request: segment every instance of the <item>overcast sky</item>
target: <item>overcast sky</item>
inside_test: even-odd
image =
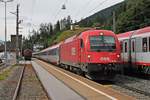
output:
[[[70,15],[74,22],[74,20],[75,20],[79,21],[82,18],[84,18],[93,14],[103,9],[118,3],[124,1],[122,0],[15,0],[12,2],[7,4],[7,27],[8,25],[7,39],[10,39],[10,35],[12,34],[16,34],[15,29],[16,31],[16,19],[15,15],[14,15],[8,12],[16,12],[16,7],[17,3],[20,3],[20,19],[23,19],[23,22],[20,26],[24,28],[20,30],[22,35],[24,36],[28,36],[30,31],[33,29],[38,29],[39,24],[42,23],[48,23],[50,22],[54,24],[56,21],[61,19],[69,15]],[[4,40],[5,33],[4,32],[4,3],[0,2],[0,40]],[[61,9],[63,4],[65,4],[66,8],[67,9],[63,10]]]

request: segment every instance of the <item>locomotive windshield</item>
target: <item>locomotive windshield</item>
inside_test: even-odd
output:
[[[90,47],[91,51],[99,51],[97,52],[104,51],[114,51],[116,48],[115,42],[115,38],[111,36],[91,36],[90,39]]]

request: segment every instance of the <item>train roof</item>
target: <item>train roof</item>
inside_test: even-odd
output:
[[[108,34],[114,34],[111,30],[97,30],[97,29],[91,29],[91,30],[87,30],[87,31],[82,32],[83,34],[89,34],[89,33],[99,33],[99,32],[105,32],[107,34],[108,33]],[[109,33],[108,32],[109,32]]]
[[[57,48],[61,45],[61,43],[57,43],[59,44],[54,45],[42,50],[43,51],[40,51],[32,54],[37,54],[42,53],[46,51],[47,51]]]
[[[58,43],[58,44],[51,46],[41,51],[42,52],[48,51],[59,47],[61,44],[62,43]]]
[[[105,34],[114,34],[112,31],[108,30],[101,30],[93,29],[89,29],[91,30],[87,30],[77,34],[65,40],[64,39],[64,43],[67,43],[72,41],[77,38],[82,37],[84,35],[88,35],[90,32],[90,34],[104,32]],[[110,33],[108,33],[108,32],[109,32]]]
[[[128,31],[130,32],[121,33],[116,36],[119,38],[128,37],[135,31]]]
[[[120,38],[125,38],[126,36],[126,38],[131,36],[132,35],[137,35],[150,32],[150,26],[140,29],[136,30],[123,33],[118,34],[117,37]]]
[[[138,30],[136,33],[137,34],[141,34],[150,32],[150,26],[143,28]]]

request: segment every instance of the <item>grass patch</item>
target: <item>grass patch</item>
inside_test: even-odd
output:
[[[12,70],[8,70],[4,71],[4,72],[0,74],[0,80],[5,80],[9,75],[11,71]]]
[[[55,38],[56,39],[52,42],[56,43],[60,43],[59,42],[64,40],[74,35],[82,32],[88,29],[89,28],[79,28],[75,30],[67,30],[62,32],[58,34],[57,35]]]
[[[3,80],[7,79],[9,76],[13,68],[17,66],[16,65],[12,65],[14,66],[11,66],[11,68],[7,69],[1,73],[0,74],[0,81]]]

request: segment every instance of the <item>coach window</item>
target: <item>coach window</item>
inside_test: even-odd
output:
[[[81,48],[85,47],[84,46],[84,43],[82,38],[81,40]]]
[[[54,51],[54,55],[56,55],[57,49],[55,47]]]
[[[56,50],[54,48],[52,51],[52,55],[55,55]]]
[[[53,50],[51,50],[51,55],[53,55]]]
[[[143,38],[142,42],[143,48],[143,52],[147,52],[147,38]]]
[[[127,42],[125,42],[125,54],[127,51]]]

